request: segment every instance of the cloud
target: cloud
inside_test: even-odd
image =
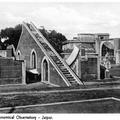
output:
[[[0,28],[0,29],[4,29],[6,27],[13,27],[18,24],[21,24],[24,19],[24,17],[22,17],[15,15],[10,12],[1,12],[0,15],[1,20],[0,18],[0,25],[1,23]]]
[[[52,28],[56,29],[64,33],[70,32],[71,35],[72,29],[78,29],[78,25],[80,29],[82,27],[83,27],[89,23],[93,22],[92,21],[92,19],[84,15],[79,14],[79,12],[73,9],[59,5],[60,6],[48,7],[42,7],[36,10],[31,13],[30,12],[31,20],[32,18],[34,22],[35,21],[38,25],[42,24],[40,25],[45,25],[45,27]],[[71,29],[71,33],[70,31]]]
[[[5,19],[9,21],[9,22],[13,22],[17,23],[23,21],[25,19],[23,17],[17,16],[9,12],[5,12],[4,15]]]
[[[19,4],[19,8],[18,10],[16,5],[15,8],[16,11],[12,11],[14,10],[13,8],[11,12],[10,9],[5,11],[0,11],[0,21],[1,25],[0,26],[6,25],[7,27],[8,25],[10,26],[18,24],[22,22],[22,21],[26,21],[28,22],[33,21],[38,27],[43,26],[47,29],[54,29],[58,31],[58,32],[62,32],[63,34],[67,36],[67,38],[72,39],[76,34],[84,32],[87,33],[106,32],[112,33],[112,34],[120,36],[119,32],[120,26],[120,18],[119,13],[120,15],[120,9],[116,8],[116,6],[110,6],[109,4],[109,7],[104,5],[104,4],[99,5],[97,4],[93,6],[90,6],[89,4],[82,6],[80,3],[77,8],[74,3],[71,7],[69,5],[61,4],[54,4],[56,5],[50,4],[46,4],[42,5],[34,5],[29,6],[25,5],[22,9],[23,4],[21,7]],[[22,12],[25,11],[24,13]]]
[[[73,8],[71,8],[61,5],[56,5],[58,6],[54,6],[40,7],[39,9],[35,10],[30,13],[29,12],[31,20],[35,21],[35,22],[38,26],[43,25],[47,28],[50,29],[55,29],[61,32],[63,32],[63,34],[67,35],[67,37],[72,39],[73,35],[74,35],[81,32],[103,32],[106,30],[106,32],[110,32],[107,29],[112,29],[119,25],[120,23],[120,18],[115,12],[111,10],[101,9],[94,11],[93,10],[88,8],[89,9],[83,8],[85,9],[80,9],[80,8],[77,10]]]
[[[97,24],[95,25],[99,24],[103,26],[104,27],[114,27],[120,24],[119,21],[120,21],[120,17],[114,12],[110,10],[106,10],[108,11],[104,10],[104,11],[102,10],[100,11],[98,11],[93,14],[95,17],[94,22]]]

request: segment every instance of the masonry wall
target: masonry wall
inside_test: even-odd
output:
[[[13,57],[13,51],[14,50],[10,49],[5,50],[7,51],[7,57]]]
[[[67,85],[66,84],[64,81],[55,69],[51,63],[50,64],[50,81],[51,83],[56,85],[63,86],[63,87]]]
[[[22,61],[15,61],[11,59],[7,59],[0,57],[0,85],[9,84],[21,84],[22,82]]]
[[[81,61],[81,78],[84,80],[90,80],[97,79],[97,58],[88,58],[88,61]]]
[[[119,38],[115,38],[114,41],[115,50],[119,50],[120,48],[120,39]]]
[[[118,38],[114,39],[114,52],[116,59],[116,64],[120,64],[120,39],[119,38],[117,39]]]
[[[16,54],[19,50],[21,54],[21,59],[22,59],[26,61],[26,68],[27,70],[31,69],[30,61],[31,51],[34,49],[36,51],[37,57],[37,69],[39,72],[41,76],[42,70],[41,72],[42,68],[41,67],[42,61],[44,57],[45,56],[43,52],[37,43],[32,37],[25,27],[23,25],[22,32],[18,45],[16,52]],[[50,83],[61,86],[66,86],[66,85],[58,73],[52,65],[50,62],[50,76],[49,80],[50,78]],[[18,57],[17,54],[16,57]],[[42,79],[42,76],[41,77]]]
[[[17,54],[18,49],[21,53],[21,59],[27,60],[26,61],[26,66],[27,70],[31,69],[30,62],[31,51],[34,49],[36,51],[37,57],[37,69],[41,74],[41,63],[44,56],[44,53],[43,53],[38,45],[29,33],[23,25],[22,33],[18,44],[18,46],[16,52]]]

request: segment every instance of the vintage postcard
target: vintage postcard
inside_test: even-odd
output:
[[[70,115],[72,120],[76,112],[78,116],[82,113],[92,113],[90,114],[99,113],[120,113],[120,41],[120,3],[98,2],[75,2],[71,1],[67,2],[37,2],[33,1],[29,2],[21,1],[23,2],[1,2],[0,3],[0,114],[13,113],[11,114],[6,114],[9,116],[0,115],[0,119],[31,120],[55,120],[51,114],[64,114]],[[45,113],[50,114],[50,115],[35,116],[34,114],[43,114]],[[19,113],[23,113],[20,116]]]

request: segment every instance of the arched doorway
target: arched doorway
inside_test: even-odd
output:
[[[42,64],[42,81],[45,82],[49,82],[49,65],[47,60],[45,59],[43,59]]]
[[[115,64],[114,53],[114,47],[112,43],[110,42],[105,42],[102,44],[101,51],[101,55],[102,59],[100,60],[103,60],[107,58],[110,62],[111,64]]]
[[[104,42],[102,46],[102,50],[101,54],[103,54],[100,56],[105,56],[108,52],[109,56],[114,56],[114,45],[113,47],[112,43],[108,42]]]
[[[101,52],[100,50],[101,54],[99,55],[101,55],[101,59],[100,72],[100,78],[103,79],[107,76],[105,75],[107,70],[109,70],[111,68],[111,64],[115,64],[114,53],[114,47],[113,43],[109,41],[106,41],[102,43],[101,46],[101,50],[100,48]]]

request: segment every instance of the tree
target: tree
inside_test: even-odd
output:
[[[7,46],[13,44],[16,49],[19,39],[19,38],[21,34],[22,29],[22,25],[18,24],[20,25],[18,25],[13,28],[12,27],[6,28],[1,30],[0,34],[1,40],[3,38],[6,40],[4,41],[2,42],[4,43],[1,43],[3,49],[6,49]]]
[[[56,32],[55,30],[51,30],[51,32],[49,29],[49,31],[45,29],[46,28],[42,28],[41,30],[40,28],[40,31],[43,35],[50,43],[59,54],[62,52],[62,43],[67,40],[65,36],[60,33]]]
[[[6,49],[7,46],[13,44],[16,49],[18,44],[18,43],[21,33],[22,29],[22,25],[20,24],[14,27],[15,28],[11,27],[7,28],[1,30],[0,34],[0,38],[3,39],[4,37],[4,41],[2,43],[0,40],[0,44],[2,47],[2,49]],[[60,33],[59,33],[54,30],[49,31],[47,30],[43,27],[42,29],[39,29],[43,35],[50,43],[58,53],[61,53],[62,51],[62,43],[67,40],[65,36]]]

